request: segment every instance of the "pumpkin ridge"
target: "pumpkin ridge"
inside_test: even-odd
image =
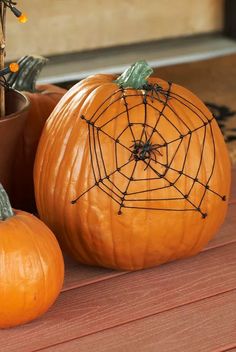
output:
[[[171,100],[170,99],[169,106],[169,107],[178,118],[178,123],[181,133],[184,134],[183,130],[181,131],[182,127],[181,123],[184,121],[184,126],[190,130],[194,130],[195,127],[190,118],[188,121],[188,124],[185,120],[187,119],[187,113],[186,113],[182,115],[182,106],[179,107],[175,109],[173,105]],[[183,246],[183,240],[186,236],[185,228],[186,226],[187,216],[186,212],[184,212],[182,218],[182,223],[180,224],[181,228],[179,236],[179,242],[178,246],[181,247]],[[189,153],[189,146],[191,142],[191,137],[193,136],[190,136],[188,141],[186,141],[186,137],[182,139],[183,144],[182,144],[185,151],[185,159],[186,161]],[[182,191],[182,193],[187,194],[187,179],[185,176],[184,181],[184,191]],[[175,250],[172,249],[172,253],[168,259],[168,261],[170,261],[174,258],[175,254]],[[173,84],[172,86],[171,97],[175,95],[175,85]],[[185,200],[183,206],[186,210],[187,206],[187,202]],[[184,170],[185,166],[184,165],[180,168]],[[182,253],[186,251],[185,247],[182,251]],[[192,216],[193,218],[195,215],[193,211]],[[181,116],[185,116],[186,114],[186,118],[185,118]],[[184,100],[186,99],[183,96]],[[174,96],[173,99],[175,99]],[[178,112],[175,111],[178,110]]]
[[[55,120],[52,124],[54,118],[57,117],[60,111],[60,107],[63,103],[65,101],[69,101],[70,103],[73,98],[68,92],[59,103],[47,121],[39,142],[37,154],[41,151],[41,153],[45,154],[46,157],[42,164],[37,166],[37,170],[35,167],[34,174],[39,170],[43,170],[41,169],[44,168],[48,169],[47,162],[48,161],[50,156],[48,152],[48,146],[52,146],[50,145],[54,143],[54,139],[53,137],[53,141],[51,137],[46,143],[45,139],[46,131],[48,134],[48,131],[53,131],[54,136],[60,128],[60,127],[63,122],[63,118],[60,119],[60,123],[57,123],[57,130],[55,127]],[[35,183],[35,188],[37,189],[41,189],[41,193],[40,191],[37,195],[40,199],[40,205],[44,201],[42,197],[44,193],[42,187],[43,182],[44,183],[44,174],[39,180],[38,178],[38,183]],[[69,109],[66,107],[64,107],[62,111],[62,112],[67,113],[65,112]],[[47,209],[45,209],[44,213],[47,214]],[[37,159],[37,155],[36,156],[36,161]],[[47,175],[46,178],[47,180]]]
[[[59,265],[58,254],[61,258],[61,263],[63,263],[63,257],[58,243],[55,236],[51,231],[52,230],[47,229],[47,237],[50,238],[50,242],[48,241],[44,241],[43,244],[39,250],[39,245],[41,242],[41,238],[39,242],[38,239],[39,239],[36,235],[34,236],[32,233],[32,228],[30,224],[28,224],[29,220],[29,217],[27,217],[25,212],[21,212],[20,216],[18,216],[18,221],[19,219],[24,227],[29,229],[29,233],[31,233],[32,234],[31,241],[33,238],[34,246],[35,246],[42,270],[44,278],[44,282],[46,295],[44,296],[47,301],[49,300],[47,287],[48,287],[47,282],[49,279],[46,278],[45,274],[45,270],[43,270],[45,266],[43,263],[42,258],[43,253],[45,253],[47,258],[48,257],[52,258],[52,255],[56,260],[57,258],[57,263]],[[64,266],[62,267],[61,265],[62,273],[61,271],[60,289],[62,288],[64,276]],[[36,224],[37,229],[38,227],[38,232],[41,232],[42,224],[44,225],[42,221],[38,220]],[[42,314],[52,305],[54,299],[51,296],[50,301],[48,307],[44,310]],[[55,248],[53,248],[53,252],[52,250],[52,246],[55,247],[56,246],[58,252],[56,256],[55,255]],[[57,287],[54,286],[54,291],[53,295],[58,291]],[[48,284],[50,284],[52,290],[52,284],[51,280]],[[48,266],[49,270],[52,267]],[[59,267],[57,264],[56,269],[57,268]],[[32,219],[33,221],[33,215],[32,217],[31,215]],[[54,265],[56,264],[54,261]]]
[[[95,233],[91,228],[90,223],[92,224],[89,218],[90,216],[89,211],[89,207],[86,211],[87,221],[87,233],[89,233],[90,243],[92,243],[92,252],[90,248],[90,256],[93,256],[95,260],[97,265],[107,265],[103,260],[103,254],[102,256],[103,251],[101,250],[103,242],[102,236],[96,242]],[[119,91],[114,84],[111,85],[112,82],[109,82],[109,88],[110,88],[108,96],[103,102],[96,107],[96,110],[91,113],[92,117],[98,115],[100,118],[100,111],[102,108],[105,114],[106,112],[106,106],[104,109],[103,105],[109,104],[113,98]],[[98,191],[96,189],[92,191],[94,192],[87,195],[88,199],[88,205],[90,200],[94,198],[95,202],[101,192],[100,188]],[[103,95],[106,91],[106,87],[103,83],[101,86],[97,88],[96,93],[98,95]],[[93,100],[91,100],[95,98],[94,95],[90,100],[90,104],[85,110],[81,109],[81,114],[87,115]],[[90,154],[86,161],[91,160],[92,157],[90,149],[89,154]],[[117,256],[116,253],[112,260],[113,262],[117,260]],[[114,238],[112,238],[113,246],[114,249]],[[88,138],[91,138],[90,134],[88,132]],[[94,254],[93,247],[95,251]],[[108,90],[108,85],[107,88]]]
[[[47,170],[48,170],[46,174],[42,176],[43,177],[39,180],[41,184],[42,185],[44,182],[43,176],[47,179],[51,180],[52,176],[52,174],[49,170],[48,166],[50,162],[51,154],[53,154],[56,147],[59,142],[59,138],[55,139],[55,134],[56,136],[57,131],[59,131],[63,123],[63,119],[61,118],[59,122],[58,120],[57,127],[57,128],[52,124],[51,123],[53,117],[58,115],[56,111],[54,116],[53,112],[46,124],[45,128],[41,137],[40,142],[38,148],[39,148],[43,147],[45,155],[45,159],[44,162],[41,166],[42,169],[43,167]],[[52,136],[45,144],[44,137],[44,131],[47,131],[45,130],[51,131],[49,130],[53,131],[54,136]],[[43,191],[41,192],[40,193],[41,197],[46,197],[47,197],[47,193],[46,195]],[[48,150],[48,145],[53,146],[49,152]],[[53,173],[55,178],[56,177],[55,173],[55,169]],[[47,209],[45,209],[45,213],[47,214]],[[44,202],[43,198],[42,198],[41,202]],[[42,186],[38,186],[41,188]]]
[[[165,109],[166,109],[171,88],[171,84],[168,83],[168,87],[166,96],[165,97],[165,101],[162,102],[163,105],[160,108],[158,115],[157,120],[154,125],[156,129],[157,127],[161,117],[164,116]],[[143,259],[142,267],[146,267],[146,261],[148,257],[148,249],[150,245],[150,232],[151,234],[150,225],[150,221],[147,229],[148,235],[146,238],[145,248],[144,252]],[[149,176],[148,173],[150,174],[151,171],[150,168],[147,168],[147,187],[146,189],[151,189]],[[162,178],[162,186],[164,186],[164,178]],[[160,258],[162,257],[159,251],[158,256]],[[146,220],[148,217],[148,212],[146,215]],[[149,195],[150,198],[151,196],[151,194],[147,194]],[[155,104],[155,99],[154,102]],[[153,130],[152,133],[153,135]]]
[[[84,238],[79,238],[79,240],[76,238],[79,243],[80,243],[79,248],[80,255],[82,260],[90,261],[91,260],[87,246],[85,246],[83,239]],[[68,226],[65,221],[66,216],[68,207],[71,206],[69,200],[68,203],[64,202],[62,210],[62,227],[65,234],[70,232],[70,228],[67,228]],[[65,240],[63,241],[66,245],[66,248],[70,248],[69,249],[73,254],[74,250],[73,249],[75,245],[75,240],[71,237],[73,236],[65,236]],[[69,183],[71,183],[71,179],[73,174],[73,170],[77,159],[77,154],[75,154],[74,158],[71,162],[71,171],[69,179]],[[71,136],[76,132],[74,131],[78,128],[77,127],[75,123],[73,127],[71,130]],[[65,199],[67,199],[66,194],[67,196],[68,188],[68,184],[65,190]],[[55,186],[56,188],[58,181],[60,184],[59,179],[59,175],[57,175],[57,177]],[[63,163],[63,161],[65,157],[66,152],[66,148],[65,150],[64,154],[61,159]],[[68,143],[67,147],[70,151],[70,146]],[[54,203],[56,206],[56,200],[54,197]],[[81,256],[81,252],[82,250],[82,254]],[[60,166],[62,165],[61,163]]]
[[[20,215],[17,218],[17,222],[20,222],[23,229],[24,227],[25,231],[25,234],[28,235],[29,239],[29,240],[33,242],[35,251],[37,252],[37,256],[39,264],[40,264],[41,270],[43,276],[44,288],[43,290],[44,294],[43,298],[41,301],[41,307],[37,305],[38,311],[38,315],[40,312],[40,315],[44,313],[44,309],[42,312],[42,308],[47,300],[47,289],[48,285],[47,284],[44,270],[44,266],[42,262],[40,254],[41,254],[38,248],[33,235],[32,232],[32,230],[30,226],[26,225],[25,221],[22,220]],[[45,309],[45,310],[46,311],[48,308]]]
[[[205,144],[207,143],[206,139],[207,133],[207,128],[205,125],[204,130],[204,135],[202,143],[202,145],[199,137],[197,133],[197,135],[199,146],[199,147],[201,150],[201,159],[197,174],[197,176],[198,178],[199,170],[202,169],[202,173],[204,177],[204,184],[206,184],[207,175],[206,164],[204,157],[204,152]],[[209,219],[206,219],[206,221],[202,221],[202,225],[197,238],[196,239],[196,240],[190,251],[191,252],[195,250],[195,249],[201,241],[204,231],[206,227],[206,222]],[[204,201],[206,208],[206,210],[204,210],[204,213],[207,217],[208,213],[207,203],[208,198],[208,194],[205,188],[204,193],[204,195],[201,202],[201,207],[202,205],[203,200]],[[212,138],[214,141],[214,137],[212,134]],[[212,127],[210,124],[210,129],[212,129]],[[214,156],[215,154],[215,149],[214,151]],[[214,158],[215,160],[215,155]]]
[[[85,99],[81,98],[82,99],[80,103],[78,104],[76,109],[81,109],[81,112],[85,111],[84,110],[84,109],[88,109],[90,107],[87,107],[87,102],[91,102],[93,98],[94,90],[98,89],[97,85],[94,85],[91,87],[88,86],[88,89],[86,93],[88,94]],[[70,150],[70,146],[68,145],[67,145],[64,151],[63,155],[61,155],[61,158],[62,162],[67,160],[65,159],[67,150]],[[55,180],[54,187],[57,187],[57,182],[61,183],[58,180],[59,175],[58,174]],[[71,129],[71,137],[73,134],[73,129],[77,127],[73,121],[75,127]],[[73,248],[68,242],[69,247],[70,247],[72,252],[73,252]],[[89,252],[90,252],[88,246],[86,249],[87,250],[87,257]],[[84,241],[81,242],[82,248],[84,248]],[[54,205],[52,206],[56,206],[56,202],[55,199],[53,203]],[[58,167],[60,170],[60,167],[62,164],[61,163]],[[69,120],[74,120],[72,115],[72,118]],[[72,99],[71,104],[73,104],[73,100]],[[60,145],[60,138],[58,142]],[[83,251],[85,254],[86,252],[85,250],[84,250]],[[73,166],[71,170],[72,171],[73,170]],[[77,115],[76,111],[75,114],[76,115]],[[66,230],[64,230],[65,232],[66,234]],[[62,218],[64,218],[63,215]],[[68,238],[68,236],[65,237]],[[88,256],[91,257],[91,255]],[[68,139],[70,138],[69,136]],[[73,242],[74,244],[74,239]],[[71,173],[72,176],[72,172]]]
[[[112,222],[113,215],[112,217],[113,212],[114,208],[113,210],[114,203],[110,197],[109,200],[109,208],[111,216],[110,227],[110,239],[112,243],[111,257],[112,259],[112,265],[115,267],[119,266],[118,261],[118,255],[116,251],[115,241],[113,227],[113,220]],[[120,111],[121,103],[121,99],[122,93],[120,93],[119,99],[120,104],[117,107],[116,112],[116,116],[117,114],[117,112]],[[113,169],[115,169],[115,160],[113,160],[112,170]],[[110,105],[113,94],[110,98],[109,104],[107,105]],[[117,127],[115,123],[114,126],[115,132]],[[112,182],[112,184],[111,188],[113,192],[113,189],[114,187]],[[105,262],[104,264],[106,264]],[[115,96],[115,93],[114,94]]]
[[[173,98],[176,98],[182,105],[182,101],[181,103],[182,98],[185,102],[184,106],[188,109],[188,114],[192,112],[192,107],[193,105],[195,109],[195,105],[187,100],[184,95],[181,95],[181,99],[179,101],[180,96],[177,92],[173,91]],[[193,251],[195,247],[196,247],[200,237],[200,233],[204,232],[205,222],[201,222],[201,230],[199,230],[199,235],[196,240],[195,242],[196,243],[191,246],[191,248],[187,248],[183,249],[183,255],[185,255],[186,251],[189,252]],[[201,156],[197,169],[197,176],[202,168],[202,170],[204,170],[205,175],[206,173],[204,160],[202,161],[203,158]],[[204,140],[202,145],[199,137],[197,133],[196,136],[197,140],[198,138],[198,145],[199,145],[198,149],[201,150],[201,155],[203,155],[204,151],[204,144],[205,144]],[[196,126],[192,121],[191,119],[188,119],[187,123],[188,127],[191,131],[195,130]],[[185,230],[183,230],[183,235],[181,236],[182,240],[180,238],[180,246],[186,236]],[[198,106],[197,108],[200,113],[208,120],[208,118]],[[186,176],[184,179],[185,181],[185,189],[184,194],[188,193],[187,192],[186,186],[187,180]],[[183,224],[186,224],[186,220],[185,220],[187,213],[183,214]],[[191,218],[190,216],[189,222],[192,222],[195,215],[193,211]],[[193,193],[192,189],[194,188],[194,182],[190,188],[191,189],[190,193],[192,194]],[[179,85],[174,85],[174,89],[175,87],[179,90]],[[201,116],[197,114],[201,121],[203,121]],[[206,127],[203,128],[205,129],[204,136],[206,133]],[[192,133],[191,135],[189,138],[192,138]],[[186,144],[184,143],[184,147],[186,147]],[[183,141],[185,141],[185,138],[183,138]],[[186,152],[184,156],[187,156]],[[187,116],[186,114],[186,118],[187,120]],[[197,205],[194,206],[197,207]],[[171,106],[171,101],[170,104]],[[201,126],[200,129],[202,128]]]
[[[105,90],[108,94],[109,91],[109,98],[103,101],[103,103],[107,102],[108,100],[112,98],[115,93],[114,91],[115,85],[109,81],[101,82],[100,85],[95,87],[92,92],[90,92],[81,108],[81,116],[87,114],[90,110],[95,98],[95,94],[103,97]],[[90,262],[92,257],[95,261],[96,265],[102,265],[103,261],[101,252],[100,247],[101,249],[101,238],[98,240],[96,240],[95,235],[93,231],[91,231],[89,218],[89,210],[87,206],[85,212],[88,226],[86,228],[86,232],[89,236],[89,247],[88,251],[90,259]],[[91,150],[87,149],[86,157],[84,157],[84,161],[88,163],[91,158]],[[103,107],[101,105],[96,106],[96,110],[90,113],[93,117]],[[86,240],[82,234],[83,242],[84,246],[86,246]],[[89,132],[87,136],[87,142],[91,138]],[[99,195],[96,191],[96,195],[99,196]],[[92,197],[92,194],[87,196]],[[95,193],[94,196],[95,198]]]
[[[121,251],[117,251],[116,246],[117,239],[116,239],[113,222],[111,218],[110,225],[110,236],[112,240],[113,246],[112,252],[113,254],[113,261],[112,265],[115,267],[119,267],[120,255]],[[131,243],[130,237],[135,236],[135,233],[132,231],[130,231],[129,237],[125,243],[123,240],[123,246],[127,246],[129,247],[130,259],[129,267],[133,267]],[[124,92],[125,91],[121,90],[119,96],[118,104],[117,107],[116,112],[116,116],[122,111],[123,105],[122,98],[126,104],[126,102]],[[114,209],[114,204],[113,200],[109,196],[109,205],[111,214],[113,213]],[[114,137],[116,134],[119,119],[116,119],[114,124],[113,135]],[[115,161],[116,160],[113,160],[113,165],[112,169],[116,170]],[[113,174],[113,182],[112,187],[114,188],[113,183],[114,185],[115,174]],[[114,216],[118,216],[116,213]],[[121,211],[121,207],[120,210],[118,211]]]

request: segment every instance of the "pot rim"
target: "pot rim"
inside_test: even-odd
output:
[[[16,119],[19,115],[20,114],[24,112],[28,109],[30,105],[30,101],[28,97],[23,93],[20,91],[13,89],[14,88],[9,88],[8,91],[12,91],[18,95],[19,97],[19,95],[24,98],[25,103],[22,108],[23,109],[18,110],[15,112],[8,115],[3,116],[5,117],[0,117],[0,123],[6,121],[10,119]],[[6,91],[7,93],[7,90]]]

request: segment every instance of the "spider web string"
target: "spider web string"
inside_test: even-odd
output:
[[[112,181],[110,181],[110,177],[116,173],[117,171],[118,173],[118,169],[115,169],[104,177],[100,179],[96,178],[95,174],[94,176],[95,180],[95,183],[90,187],[78,196],[78,197],[71,201],[72,204],[74,204],[82,197],[91,190],[96,187],[101,187],[101,183],[105,180],[108,179],[112,184]],[[132,162],[133,161],[128,161],[120,166],[119,165],[119,169],[121,169],[123,168]],[[122,190],[121,193],[123,193]]]
[[[180,198],[181,200],[184,199],[193,206],[194,209],[192,210],[196,210],[200,212],[203,217],[206,217],[206,214],[201,211],[201,209],[190,200],[189,201],[188,194],[184,194],[176,185],[176,183],[179,179],[181,176],[180,174],[177,179],[173,182],[169,181],[165,176],[163,176],[164,180],[165,180],[170,183],[169,184],[169,185],[179,192],[182,196],[184,198]],[[168,197],[166,200],[170,200]],[[150,166],[153,171],[154,169]],[[182,209],[183,211],[187,209]]]
[[[146,90],[143,96],[144,113],[144,118],[142,131],[140,136],[139,140],[142,141],[143,137],[144,134],[147,141],[146,127],[147,121],[147,94]]]
[[[203,160],[203,156],[205,144],[206,138],[206,127],[204,124],[204,133],[202,147],[201,145],[200,159],[199,163],[195,177],[195,179],[198,179],[200,170],[201,170],[201,168]],[[194,182],[193,182],[191,187],[188,193],[188,195],[190,194],[195,184]]]
[[[163,114],[165,109],[168,104],[168,100],[170,97],[170,92],[172,84],[173,83],[168,82],[168,89],[165,95],[165,99],[166,98],[162,108],[160,112],[159,111],[159,116],[155,123],[154,128],[152,132],[150,136],[150,141],[152,137],[154,132],[154,129],[156,130],[158,124],[160,119]],[[153,95],[153,100],[156,99]],[[157,99],[158,101],[160,100],[158,99]],[[165,142],[166,144],[166,141]]]
[[[133,179],[133,177],[135,170],[137,166],[137,161],[135,161],[135,164],[132,171],[131,176],[127,184],[124,193],[123,191],[123,195],[122,199],[118,213],[118,215],[121,215],[122,213],[121,209],[123,208],[121,207],[125,207],[124,202],[125,202],[125,198],[128,192],[129,187]]]
[[[114,92],[100,105],[89,119],[82,114],[80,118],[88,124],[88,137],[91,167],[92,172],[94,179],[94,184],[72,201],[73,205],[84,195],[95,187],[97,187],[115,201],[119,206],[118,214],[122,215],[122,209],[127,208],[174,211],[198,211],[204,219],[207,215],[201,208],[205,196],[208,191],[225,201],[227,197],[221,195],[210,187],[209,184],[214,172],[216,159],[216,150],[214,136],[211,124],[213,119],[208,119],[201,109],[185,98],[171,91],[171,82],[165,92],[159,85],[154,89],[151,85],[143,92],[137,91],[137,94],[129,93],[130,89],[123,89],[122,87]],[[199,162],[195,176],[190,175],[184,171],[186,166],[187,160],[190,153],[193,133],[203,128],[203,136],[200,148],[201,148]],[[198,179],[203,163],[203,156],[205,148],[207,129],[209,126],[213,149],[213,163],[210,174],[205,184]],[[177,113],[169,103],[169,99],[176,100],[186,108],[190,110],[201,122],[201,126],[191,129],[187,124]],[[101,134],[109,138],[110,142],[114,143],[115,165],[115,170],[108,172],[101,140]],[[158,202],[163,200],[174,201],[186,201],[191,207],[169,208],[148,206],[148,207],[129,205],[129,202]],[[167,183],[167,185],[131,192],[129,190],[133,182],[154,180],[158,181],[162,179]],[[126,117],[127,125],[115,138],[104,130],[106,126],[119,118]],[[154,197],[138,198],[142,194],[149,193],[165,189],[173,188],[181,197],[163,198]],[[168,142],[158,128],[161,118],[165,120],[177,133],[178,137]],[[111,106],[119,100],[123,102],[124,110],[120,111],[103,124],[98,123],[102,120],[104,113],[108,113]],[[172,166],[185,138],[188,138],[184,159],[182,165],[181,170],[176,169]],[[143,122],[132,122],[130,116],[130,111],[141,105],[144,106],[144,118]],[[138,178],[134,177],[138,162],[144,163],[144,173],[146,169],[151,170],[157,177],[148,177]],[[189,198],[195,184],[201,185],[205,189],[197,205]],[[182,192],[176,184],[181,177],[185,177],[193,181],[191,186],[187,193]],[[182,133],[164,112],[167,107],[180,122],[180,124],[186,128],[188,132]],[[157,112],[158,116],[153,127],[150,125],[147,120],[147,107]],[[119,166],[118,147],[123,149],[124,153],[129,153],[130,156],[128,161]],[[125,132],[130,133],[133,145],[127,146],[121,142],[122,136]],[[155,153],[162,155],[159,149],[165,147],[166,162],[165,164],[159,161]],[[128,99],[132,97],[142,97],[142,102],[129,107]],[[155,145],[154,150],[151,143],[151,139],[155,132],[160,139],[162,144]],[[133,129],[137,125],[142,125],[141,135],[137,140]],[[118,174],[123,178],[123,191],[117,184],[114,176]],[[167,174],[170,169],[179,175],[174,181],[170,181]],[[132,168],[131,175],[127,175],[123,170],[127,164],[135,163]],[[173,143],[179,141],[179,142],[172,156],[169,155],[169,146]],[[163,104],[161,109],[159,109],[151,103],[157,101]],[[166,169],[162,173],[156,170],[155,164],[160,166]],[[148,136],[147,128],[151,130],[151,134]]]
[[[213,190],[209,187],[208,187],[202,182],[198,179],[197,178],[187,174],[181,170],[176,169],[168,165],[168,169],[169,169],[176,172],[185,177],[194,181],[202,186],[207,188],[208,191],[222,198],[222,196],[217,192]],[[159,161],[156,161],[156,164],[157,163],[162,166],[166,166],[164,164]],[[145,179],[139,179],[135,181],[147,180]],[[154,163],[155,161],[155,160],[151,158],[151,159]],[[178,180],[176,179],[174,182],[175,182]],[[152,178],[148,179],[151,180]],[[225,197],[224,195],[223,198]],[[154,179],[156,179],[155,177]],[[225,200],[224,198],[223,200]],[[209,180],[208,181],[209,183]]]
[[[130,131],[134,141],[135,139],[135,137],[132,127],[133,126],[131,122],[130,117],[128,105],[126,97],[124,93],[125,92],[123,88],[121,88],[122,94],[122,98],[124,102],[126,112],[128,127]],[[135,107],[140,105],[141,104],[137,104]]]

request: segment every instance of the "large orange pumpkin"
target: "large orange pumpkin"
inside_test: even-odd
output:
[[[62,287],[64,275],[64,264],[62,254],[56,238],[46,225],[37,218],[30,214],[22,211],[12,209],[5,191],[0,184],[0,287],[0,328],[5,328],[14,326],[28,322],[38,317],[48,310],[57,297]]]
[[[14,207],[33,212],[36,210],[35,203],[33,181],[33,168],[36,150],[40,136],[46,120],[56,105],[65,93],[66,90],[51,84],[41,85],[35,85],[42,68],[48,60],[43,57],[34,55],[30,56],[25,56],[18,61],[20,69],[17,73],[10,74],[8,78],[8,84],[13,88],[26,94],[30,101],[30,108],[23,133],[18,143],[17,151],[15,157],[15,165],[13,170],[12,203]]]
[[[38,210],[41,217],[53,230],[61,243],[78,261],[91,265],[100,265],[106,267],[133,270],[149,267],[179,258],[190,256],[199,252],[214,235],[225,218],[230,185],[230,164],[225,143],[216,121],[204,104],[193,94],[184,88],[157,78],[147,78],[153,70],[144,62],[138,62],[117,78],[111,75],[94,75],[75,85],[62,99],[47,122],[40,141],[35,164],[35,187]]]

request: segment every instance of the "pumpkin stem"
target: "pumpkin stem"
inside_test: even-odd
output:
[[[41,56],[35,55],[28,55],[23,57],[18,61],[18,63],[20,68],[18,72],[16,73],[10,73],[8,77],[7,82],[11,88],[13,88],[16,90],[20,91],[33,92],[33,93],[37,91],[36,86],[36,82],[40,74],[42,69],[48,60],[48,59],[45,58]]]
[[[9,218],[10,217],[14,216],[14,213],[10,203],[9,198],[6,192],[1,183],[0,184],[0,221],[3,221]]]
[[[121,74],[115,81],[120,87],[127,88],[142,89],[145,84],[146,86],[148,77],[153,73],[153,69],[148,65],[146,61],[142,60],[143,61],[138,61],[132,65]]]

